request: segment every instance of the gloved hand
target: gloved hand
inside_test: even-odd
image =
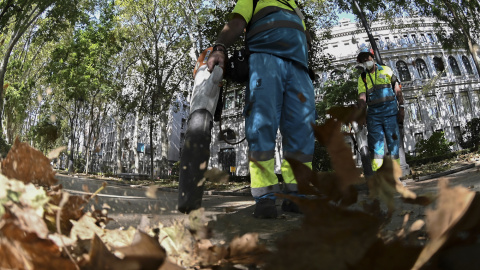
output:
[[[355,106],[359,112],[360,113],[358,113],[360,117],[357,120],[357,122],[359,126],[363,126],[366,125],[366,106],[367,108],[366,102],[362,99],[358,99],[357,102],[356,106]]]
[[[220,51],[213,51],[208,58],[207,62],[208,70],[208,71],[212,72],[215,66],[217,65],[223,69],[225,68],[226,56],[226,52]]]
[[[399,107],[399,109],[397,115],[397,123],[402,124],[403,124],[404,120],[405,113],[404,111],[404,107]]]

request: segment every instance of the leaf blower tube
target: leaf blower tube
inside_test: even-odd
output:
[[[365,177],[367,177],[373,175],[372,165],[371,164],[371,160],[368,147],[367,131],[366,127],[361,127],[355,122],[354,121],[352,125],[355,135],[356,139],[357,149],[360,155]]]
[[[209,48],[202,52],[197,62],[194,71],[194,78],[195,78],[191,102],[191,109],[187,124],[187,128],[183,147],[180,160],[178,208],[179,212],[188,213],[193,210],[200,208],[203,194],[203,183],[204,174],[207,169],[210,155],[211,132],[213,125],[213,117],[218,100],[220,91],[220,83],[223,77],[223,69],[217,65],[211,73],[207,70],[206,62],[213,48]]]

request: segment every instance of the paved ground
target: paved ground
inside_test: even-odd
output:
[[[274,242],[284,234],[299,227],[302,221],[302,214],[283,213],[280,208],[281,201],[277,200],[277,207],[280,215],[277,219],[269,220],[256,219],[252,217],[254,201],[248,194],[248,190],[233,197],[231,193],[223,193],[224,195],[213,194],[204,196],[203,205],[209,221],[209,225],[213,230],[214,240],[223,241],[228,241],[239,235],[250,232],[258,232],[261,241],[272,247]],[[105,203],[112,207],[108,215],[116,220],[109,225],[111,229],[121,227],[134,226],[132,227],[158,226],[159,222],[168,226],[176,220],[185,221],[189,217],[176,211],[176,204],[177,192],[158,190],[156,194],[157,198],[147,198],[145,188],[109,185],[106,190],[102,192],[97,201],[90,203],[99,208]],[[462,185],[476,191],[480,191],[480,162],[477,162],[476,166],[459,172],[443,176],[449,179],[452,185]],[[397,203],[397,209],[387,227],[392,230],[400,227],[403,221],[405,213],[410,213],[411,222],[424,216],[425,207],[413,205],[403,204],[398,198]],[[76,193],[81,192],[87,184],[89,190],[93,193],[102,181],[91,180],[59,175],[58,177],[66,189]],[[410,179],[405,181],[407,187],[419,194],[423,194],[436,191],[439,177],[417,182]],[[367,192],[360,192],[360,200],[367,198]]]

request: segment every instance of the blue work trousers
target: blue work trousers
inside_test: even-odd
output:
[[[250,164],[252,187],[252,193],[254,197],[259,197],[267,193],[278,192],[276,177],[273,169],[273,162],[275,150],[277,132],[279,128],[282,136],[282,144],[284,157],[290,157],[307,164],[311,162],[314,150],[314,136],[312,126],[315,121],[315,99],[313,85],[306,68],[302,65],[296,62],[265,53],[254,53],[249,57],[250,73],[250,80],[247,89],[246,101],[244,113],[246,134],[251,158],[262,163]],[[266,168],[262,166],[261,172],[254,173],[258,164],[271,164]],[[296,190],[296,182],[292,179],[291,192]],[[284,171],[282,165],[282,174],[294,175]]]
[[[370,113],[367,117],[368,141],[369,148],[374,160],[383,159],[385,155],[384,150],[384,138],[386,142],[388,150],[393,160],[394,159],[398,159],[399,157],[400,133],[397,121],[397,114],[385,116],[381,114],[370,115]]]

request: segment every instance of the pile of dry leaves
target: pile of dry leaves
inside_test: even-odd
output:
[[[226,245],[213,245],[209,240],[211,233],[206,226],[202,210],[191,212],[189,224],[178,223],[170,227],[159,227],[145,233],[131,228],[124,230],[108,230],[103,227],[109,220],[104,211],[84,208],[88,200],[96,199],[95,194],[86,197],[72,196],[62,190],[61,186],[54,186],[56,180],[50,165],[50,160],[38,151],[17,140],[8,155],[2,162],[2,173],[0,177],[0,215],[0,268],[5,269],[232,269],[458,269],[470,268],[478,256],[467,258],[465,254],[476,254],[480,232],[480,200],[476,193],[461,187],[449,187],[447,181],[440,181],[438,195],[418,195],[405,188],[398,180],[401,173],[398,165],[386,158],[384,164],[372,177],[366,180],[370,193],[368,201],[358,201],[358,195],[354,185],[365,181],[356,167],[349,148],[344,142],[341,125],[362,117],[354,108],[337,108],[329,112],[333,117],[323,125],[314,127],[317,140],[327,147],[335,173],[314,173],[306,166],[294,160],[289,160],[299,184],[300,191],[305,194],[316,195],[314,199],[287,197],[299,204],[304,214],[303,226],[278,241],[276,251],[270,251],[260,244],[255,232],[238,237]],[[406,203],[427,206],[425,218],[411,222],[412,226],[406,227],[409,216],[405,215],[405,226],[396,232],[386,235],[384,228],[395,208],[394,196],[399,196]],[[418,241],[418,235],[426,230],[428,234],[427,241]],[[389,211],[385,214],[380,205],[385,205]],[[362,209],[350,207],[362,205]]]

